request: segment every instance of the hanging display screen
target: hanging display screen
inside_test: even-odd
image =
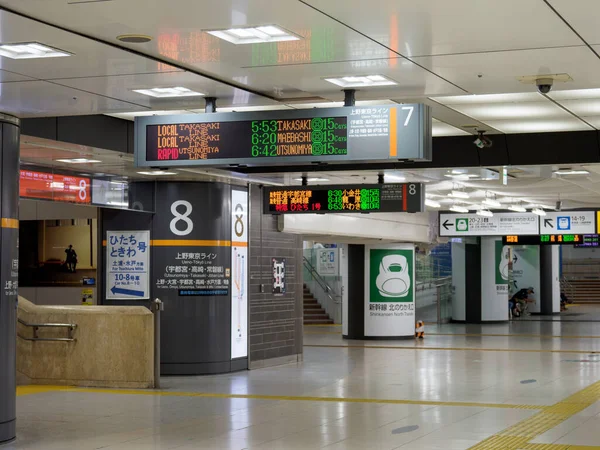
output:
[[[424,210],[424,190],[421,183],[399,183],[399,184],[355,185],[342,185],[303,187],[264,188],[264,214],[303,213],[359,213],[382,212],[420,212]]]
[[[290,156],[312,156],[326,159],[330,155],[347,155],[347,117],[323,117],[325,118],[274,120],[265,120],[230,122],[216,122],[161,125],[151,125],[147,127],[146,154],[146,161],[189,161],[228,158],[280,158]]]
[[[81,177],[34,171],[20,170],[20,183],[19,196],[25,198],[31,198],[63,202],[91,204],[90,185],[90,178]]]
[[[520,235],[513,235],[503,236],[502,240],[504,245],[573,245],[577,247],[591,247],[598,246],[599,239],[598,235],[568,234],[551,235],[547,234],[541,235],[528,235],[524,236]]]
[[[404,104],[394,106],[386,105],[362,107],[321,108],[309,110],[298,110],[243,112],[141,117],[135,119],[135,154],[137,166],[166,167],[209,165],[214,166],[274,165],[302,163],[346,163],[354,161],[431,160],[431,111],[428,106],[420,104]]]

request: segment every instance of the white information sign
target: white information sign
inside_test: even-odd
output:
[[[547,212],[546,216],[540,217],[540,234],[593,234],[596,232],[595,217],[595,211],[560,211],[558,212]]]
[[[143,231],[138,230],[134,231],[107,231],[106,247],[107,257],[107,265],[106,288],[105,294],[107,299],[133,300],[142,300],[150,298],[149,274],[150,270],[150,233],[147,229]]]
[[[231,249],[232,254],[231,277],[231,359],[247,357],[248,353],[248,195],[247,191],[232,190],[231,197],[232,212],[231,233],[232,238]]]
[[[324,248],[322,249],[317,249],[316,253],[317,271],[320,275],[338,275],[338,248]]]
[[[440,236],[490,236],[513,235],[537,235],[539,232],[539,216],[531,213],[494,213],[493,217],[488,217],[480,216],[474,213],[456,214],[450,214],[442,213],[440,216]]]

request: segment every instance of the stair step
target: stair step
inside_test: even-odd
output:
[[[330,320],[309,319],[311,320],[304,320],[303,324],[304,323],[305,325],[309,325],[328,324],[333,324],[333,320],[329,319]]]
[[[305,312],[307,310],[318,309],[322,309],[322,307],[317,303],[313,304],[306,304],[305,303],[304,308]]]

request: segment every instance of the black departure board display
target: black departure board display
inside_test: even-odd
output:
[[[360,213],[383,212],[420,212],[424,210],[424,189],[421,183],[397,183],[399,184],[353,185],[335,185],[329,186],[264,188],[264,214],[313,213]]]
[[[322,108],[272,111],[199,114],[141,117],[135,118],[135,158],[137,167],[220,166],[246,166],[347,163],[359,161],[371,162],[396,160],[431,161],[432,144],[430,107],[420,104],[401,104],[359,107]]]
[[[577,247],[591,247],[598,246],[598,235],[569,234],[553,235],[544,234],[542,235],[511,235],[503,236],[502,241],[504,245],[573,245]]]
[[[166,161],[205,160],[227,158],[278,158],[292,156],[311,156],[325,159],[330,155],[347,155],[347,117],[319,117],[310,119],[264,120],[229,122],[217,122],[158,125],[147,126],[146,153],[146,161]]]

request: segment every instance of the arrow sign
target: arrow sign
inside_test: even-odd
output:
[[[554,219],[545,218],[547,219],[544,219],[544,227],[554,228],[552,220]]]
[[[142,297],[144,296],[144,291],[133,290],[129,289],[118,288],[114,286],[110,289],[113,294],[121,294]]]
[[[448,221],[448,219],[447,219],[443,222],[442,226],[447,230],[450,228],[448,228],[449,226],[454,227],[454,225],[453,223]]]
[[[515,254],[513,257],[513,263],[516,263],[518,260],[517,256]]]

